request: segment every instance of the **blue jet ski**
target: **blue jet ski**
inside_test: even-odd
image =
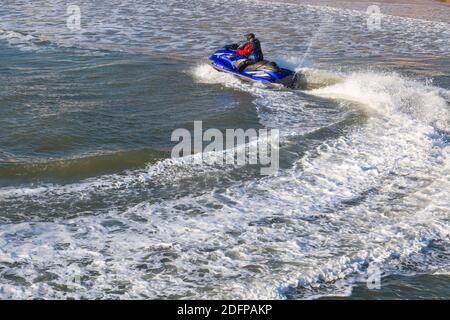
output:
[[[238,76],[244,80],[249,80],[258,81],[267,84],[281,84],[287,87],[294,87],[297,77],[296,73],[293,71],[279,67],[276,63],[265,60],[260,61],[250,65],[241,71],[239,71],[240,65],[245,62],[247,58],[236,53],[235,50],[236,45],[231,45],[220,49],[210,56],[211,64],[216,70],[230,73],[234,75]]]

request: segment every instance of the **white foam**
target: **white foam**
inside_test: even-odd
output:
[[[216,71],[213,67],[206,63],[195,66],[191,71],[192,76],[200,83],[211,84],[222,84],[230,86],[235,86],[241,83],[239,81],[236,77],[224,72]]]
[[[443,89],[425,85],[419,82],[407,79],[395,73],[358,72],[350,74],[344,81],[327,87],[316,89],[310,92],[312,94],[331,98],[355,101],[367,106],[374,112],[382,114],[391,114],[397,112],[408,115],[418,120],[426,123],[435,125],[443,129],[447,128],[450,120],[450,110],[444,96]]]
[[[33,51],[37,49],[37,47],[34,43],[38,40],[35,37],[29,34],[24,34],[19,32],[7,30],[1,30],[0,28],[0,40],[6,40],[9,44],[18,48],[22,51]]]

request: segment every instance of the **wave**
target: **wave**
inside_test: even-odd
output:
[[[37,49],[38,44],[42,42],[42,41],[35,37],[29,34],[22,32],[10,30],[4,30],[0,29],[0,40],[5,40],[11,45],[18,47],[21,51],[33,51]]]
[[[359,72],[350,74],[340,83],[330,86],[313,90],[308,93],[323,97],[355,101],[369,107],[371,111],[385,115],[399,113],[408,115],[413,118],[427,124],[433,125],[437,128],[442,129],[448,128],[450,119],[450,110],[449,105],[445,98],[445,90],[402,77],[398,74],[394,73]]]
[[[24,179],[28,181],[33,179],[54,178],[77,179],[100,175],[109,172],[113,172],[134,169],[140,167],[144,167],[150,163],[154,163],[168,155],[154,150],[132,150],[130,151],[122,151],[111,153],[98,154],[84,157],[70,158],[41,161],[37,162],[28,160],[24,163],[13,162],[0,164],[0,175],[5,179],[13,179],[15,178]]]

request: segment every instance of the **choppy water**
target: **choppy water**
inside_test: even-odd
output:
[[[79,1],[82,12],[82,31],[74,31],[66,28],[66,1],[3,1],[0,10],[0,298],[308,298],[351,294],[352,284],[365,277],[369,264],[379,265],[384,279],[415,275],[425,289],[431,275],[447,277],[450,265],[449,245],[450,191],[450,49],[449,5],[429,2],[431,13],[416,18],[395,16],[395,11],[381,17],[381,30],[367,30],[367,14],[346,5],[341,8],[260,1],[236,1],[225,9],[222,1]],[[276,128],[281,130],[281,168],[276,175],[262,177],[254,166],[194,165],[189,158],[170,160],[170,133],[177,128],[191,128],[194,120],[203,120],[205,128]],[[306,74],[307,90],[274,90],[241,82],[211,69],[204,59],[218,46],[235,41],[250,28],[258,34],[267,57]],[[436,295],[448,298],[448,286]],[[356,296],[367,296],[356,289]]]

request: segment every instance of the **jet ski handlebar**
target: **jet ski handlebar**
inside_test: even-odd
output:
[[[239,45],[235,43],[236,44],[226,45],[223,47],[226,49],[230,49],[235,50],[239,48]]]

